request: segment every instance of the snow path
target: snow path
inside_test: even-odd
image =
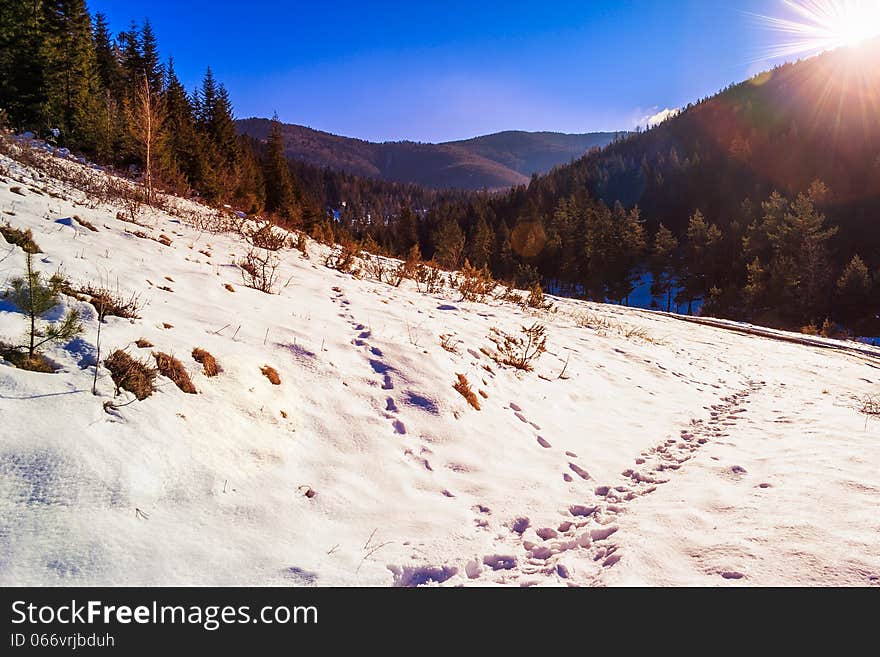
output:
[[[24,372],[0,363],[0,584],[171,585],[681,585],[880,584],[880,427],[857,412],[860,398],[880,388],[880,350],[860,346],[859,355],[693,324],[645,311],[553,298],[557,312],[530,311],[508,302],[462,303],[456,293],[421,294],[408,282],[397,288],[323,267],[326,248],[309,242],[309,257],[283,250],[277,295],[247,289],[234,262],[246,251],[240,238],[197,230],[178,218],[147,210],[136,227],[117,218],[119,208],[96,205],[78,193],[0,157],[0,220],[31,230],[44,252],[37,261],[42,272],[62,268],[76,285],[103,282],[124,295],[140,294],[145,304],[138,320],[111,318],[102,327],[103,355],[118,347],[149,361],[153,350],[175,354],[188,369],[199,394],[186,396],[165,378],[151,398],[123,406],[131,396],[116,397],[106,370],[99,370],[97,398],[91,394],[97,320],[88,303],[66,300],[81,312],[87,330],[78,340],[46,351],[61,368],[54,376]],[[492,327],[512,333],[537,321],[547,326],[548,350],[529,374],[498,365],[486,355]],[[0,298],[0,340],[19,337],[22,315]],[[0,283],[20,272],[24,256],[0,242]],[[198,346],[217,356],[223,373],[209,379],[189,355]],[[452,387],[459,373],[466,376],[481,404],[477,412]],[[260,371],[266,364],[278,370],[280,385],[272,385]],[[76,215],[94,224],[94,232],[69,219]],[[139,337],[154,343],[153,349],[137,349]],[[108,400],[120,405],[110,414],[102,409]]]

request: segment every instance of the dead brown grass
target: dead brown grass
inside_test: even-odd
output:
[[[478,398],[471,388],[466,376],[462,374],[457,374],[457,382],[452,386],[456,391],[460,393],[471,406],[478,411],[481,410],[480,404]]]
[[[154,382],[158,371],[147,363],[131,357],[126,351],[116,350],[103,363],[110,372],[118,395],[120,390],[125,390],[135,395],[138,400],[142,401],[151,395],[154,390]]]
[[[214,356],[204,349],[198,348],[194,348],[192,352],[192,358],[202,365],[204,374],[209,377],[217,376],[222,370]]]
[[[157,366],[160,374],[171,380],[182,392],[189,394],[196,394],[197,391],[190,378],[185,368],[181,362],[171,355],[156,351],[153,355],[156,360]]]
[[[135,343],[137,347],[142,349],[147,348],[151,348],[154,346],[151,342],[144,338],[139,338]]]
[[[261,369],[261,373],[274,385],[280,385],[281,381],[280,377],[277,371],[272,367],[268,365],[264,365]]]
[[[27,353],[11,347],[3,343],[0,343],[0,356],[17,368],[23,370],[40,373],[54,373],[56,370],[52,363],[46,358],[37,352],[31,357]]]

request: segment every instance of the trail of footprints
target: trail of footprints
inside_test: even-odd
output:
[[[586,550],[592,560],[601,566],[585,583],[600,584],[603,570],[615,566],[623,557],[613,539],[618,530],[615,521],[631,502],[654,492],[711,440],[728,437],[730,428],[744,417],[749,396],[762,388],[765,382],[750,382],[745,389],[720,399],[719,403],[706,408],[709,412],[709,419],[695,419],[675,438],[671,438],[641,453],[634,461],[634,467],[624,470],[616,485],[599,485],[594,488],[593,497],[588,503],[569,505],[556,526],[533,528],[528,517],[515,518],[504,529],[516,539],[511,553],[488,554],[465,564],[464,573],[471,580],[487,578],[500,583],[518,582],[522,585],[539,584],[543,578],[554,577],[574,585],[571,567],[565,561],[566,552]],[[341,307],[339,316],[348,322],[355,333],[351,344],[367,350],[370,366],[386,396],[384,414],[396,435],[407,435],[406,426],[400,418],[398,402],[390,395],[394,388],[394,368],[384,362],[382,351],[368,343],[372,333],[365,325],[357,321],[348,309],[350,303],[340,288],[335,286],[332,301]],[[563,479],[567,482],[592,481],[589,472],[576,462],[577,454],[565,452]],[[552,443],[539,433],[542,427],[528,419],[521,407],[512,402],[508,406],[517,419],[534,430],[536,443],[542,449],[553,449]],[[491,508],[477,504],[472,509],[475,527],[484,531],[499,530],[493,526]],[[419,453],[407,448],[405,453],[417,463],[428,470],[433,470],[429,460],[430,450],[423,445]],[[444,490],[443,494],[453,498],[453,493]]]
[[[518,518],[509,526],[510,532],[517,536],[515,555],[488,555],[481,561],[475,560],[468,563],[465,570],[469,579],[488,577],[500,583],[518,582],[523,585],[539,584],[542,578],[555,577],[573,585],[571,567],[564,562],[566,553],[573,550],[585,550],[592,560],[601,566],[597,574],[593,574],[585,583],[600,584],[603,571],[614,566],[624,557],[613,539],[618,530],[615,519],[626,510],[628,504],[657,490],[658,486],[668,483],[673,475],[704,445],[713,440],[728,437],[730,428],[745,418],[749,396],[764,387],[765,382],[749,382],[746,388],[721,399],[718,403],[706,408],[709,412],[709,419],[693,419],[687,428],[681,430],[678,437],[670,438],[643,452],[635,459],[634,466],[623,471],[617,485],[596,485],[592,500],[586,503],[570,505],[556,526],[531,528],[529,518]],[[489,529],[490,510],[479,505],[474,508],[477,526]],[[570,460],[569,469],[584,480],[591,480],[589,474]],[[518,406],[511,403],[511,408],[520,420],[541,429],[527,420]],[[552,446],[543,436],[536,436],[540,447],[551,450]],[[576,458],[574,454],[567,452],[566,458]],[[571,474],[565,473],[566,481],[571,481]]]

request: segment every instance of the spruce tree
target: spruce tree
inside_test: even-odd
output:
[[[666,226],[661,223],[655,237],[650,266],[652,277],[651,293],[653,296],[666,297],[666,312],[671,311],[672,303],[672,292],[676,282],[675,276],[677,269],[676,257],[679,244],[678,240]]]
[[[288,162],[284,154],[284,144],[281,124],[276,113],[272,120],[263,160],[263,176],[265,183],[265,200],[266,210],[276,214],[284,219],[289,220],[294,216],[296,205],[293,186]]]

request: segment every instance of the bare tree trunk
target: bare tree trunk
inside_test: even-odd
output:
[[[159,141],[161,128],[164,118],[164,111],[158,99],[153,94],[148,79],[145,75],[143,79],[138,85],[135,92],[133,111],[129,115],[130,128],[133,135],[143,150],[145,167],[144,180],[147,201],[151,206],[154,200],[153,169],[153,158]]]

